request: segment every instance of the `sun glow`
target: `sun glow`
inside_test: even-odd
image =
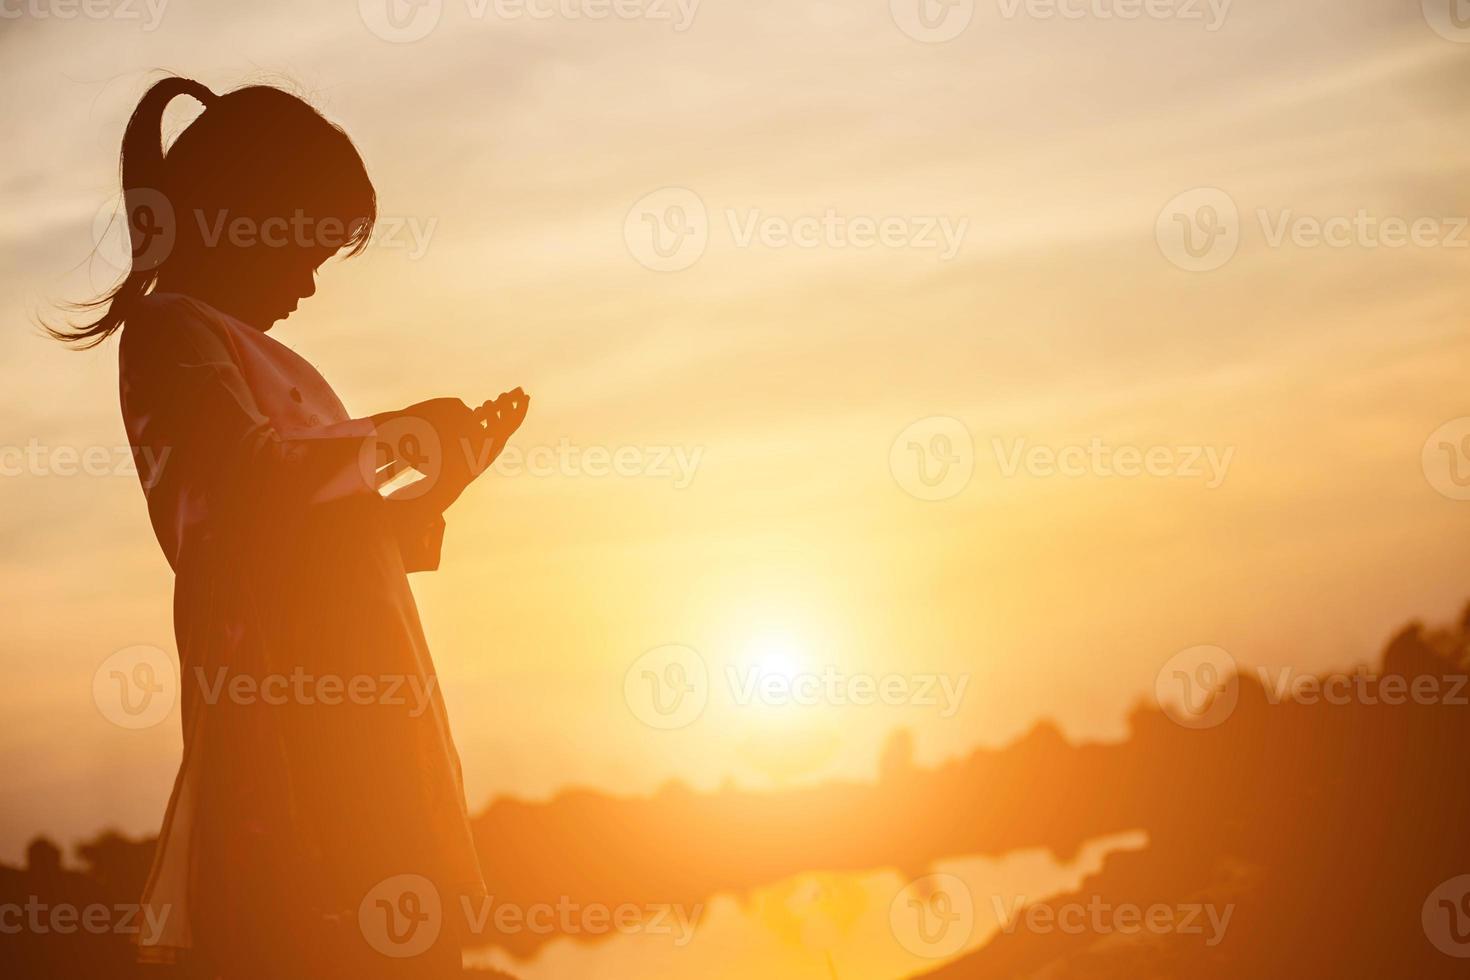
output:
[[[745,657],[747,664],[761,676],[777,676],[789,682],[805,671],[812,669],[805,645],[789,632],[779,631],[768,631],[756,635],[747,646]]]

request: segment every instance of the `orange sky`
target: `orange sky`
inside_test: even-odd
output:
[[[1244,664],[1343,665],[1366,659],[1405,620],[1451,616],[1470,593],[1461,536],[1470,505],[1436,492],[1420,461],[1431,432],[1470,411],[1463,382],[1470,232],[1453,230],[1470,206],[1463,99],[1470,49],[1434,32],[1413,4],[1236,1],[1214,31],[1198,21],[1102,18],[1100,0],[1069,21],[991,0],[946,44],[907,37],[885,3],[701,2],[682,31],[658,19],[511,18],[446,0],[437,27],[411,44],[379,39],[352,5],[179,3],[157,21],[24,16],[0,21],[0,116],[11,152],[0,158],[1,447],[42,446],[46,473],[29,462],[0,480],[0,594],[5,614],[0,859],[11,860],[37,830],[68,842],[110,823],[137,834],[155,830],[178,758],[177,721],[130,733],[102,718],[91,699],[93,672],[111,652],[140,643],[172,650],[168,574],[130,475],[57,476],[57,447],[120,447],[114,347],[71,355],[33,329],[48,303],[105,288],[113,271],[90,251],[95,217],[115,196],[117,146],[127,113],[159,67],[226,88],[252,79],[291,83],[347,129],[362,149],[391,225],[363,257],[324,268],[318,294],[274,334],[312,359],[359,415],[449,393],[477,401],[519,384],[535,397],[521,446],[634,448],[641,468],[681,452],[691,472],[613,476],[571,468],[490,476],[453,510],[442,572],[414,579],[462,753],[472,808],[503,792],[540,797],[572,784],[639,793],[675,777],[703,786],[871,775],[885,734],[913,727],[922,763],[1014,737],[1045,716],[1076,736],[1111,737],[1176,650],[1218,643]],[[723,682],[728,666],[969,679],[952,717],[926,706],[741,706],[717,683],[704,716],[672,733],[648,728],[623,700],[624,673],[644,651],[673,642],[694,648]],[[1229,462],[1218,478],[1008,472],[1015,447],[1057,448],[1208,448]],[[1160,212],[1177,194],[1219,187],[1238,208],[1238,251],[1212,272],[1180,269],[1155,239]],[[974,445],[971,480],[948,500],[917,500],[889,465],[895,439],[917,420],[955,418]],[[668,187],[692,190],[708,230],[705,251],[683,269],[655,272],[634,204]],[[1310,244],[1312,221],[1430,219],[1438,240],[1389,249],[1356,230],[1344,248]],[[843,226],[808,248],[783,242],[799,217]],[[859,248],[855,223],[891,220],[903,242]],[[962,233],[953,250],[922,245],[929,223]]]

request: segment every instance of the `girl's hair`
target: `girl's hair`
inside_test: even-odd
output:
[[[361,158],[347,134],[295,95],[267,85],[247,86],[219,96],[197,81],[170,75],[149,88],[132,114],[123,136],[120,165],[124,207],[132,253],[131,269],[121,282],[102,297],[70,307],[79,312],[103,311],[91,322],[46,330],[55,338],[84,350],[100,343],[121,326],[166,269],[186,269],[201,260],[207,247],[222,247],[232,223],[244,217],[259,238],[262,223],[272,219],[298,222],[290,226],[300,244],[303,229],[322,229],[310,243],[338,245],[357,255],[366,245],[377,215],[376,195]],[[161,129],[167,103],[181,94],[203,102],[205,109],[164,152]]]

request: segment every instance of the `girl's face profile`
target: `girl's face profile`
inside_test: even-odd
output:
[[[249,248],[224,250],[207,275],[214,280],[214,293],[226,312],[262,330],[268,330],[276,322],[284,319],[297,310],[301,301],[315,294],[317,270],[339,249],[329,247],[289,245],[275,246],[259,244]]]
[[[124,134],[120,163],[127,225],[133,244],[133,268],[108,293],[78,308],[103,311],[91,322],[50,332],[55,338],[82,348],[94,346],[121,328],[136,305],[154,289],[192,296],[262,331],[293,314],[315,291],[315,274],[326,259],[340,252],[357,255],[367,244],[377,217],[377,196],[362,159],[346,133],[294,94],[268,85],[250,85],[219,95],[194,80],[170,76],[151,86],[130,118]],[[205,107],[170,144],[163,138],[163,115],[171,99],[188,95]],[[153,245],[161,215],[172,221],[172,234],[160,256]]]
[[[278,254],[265,256],[266,267],[259,276],[262,311],[257,321],[262,329],[267,329],[278,320],[283,320],[298,309],[300,302],[316,293],[316,276],[321,266],[335,253],[336,249],[288,247],[264,250]]]

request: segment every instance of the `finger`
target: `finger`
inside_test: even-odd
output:
[[[520,404],[523,400],[523,395],[518,396],[515,391],[503,392],[494,402],[497,416],[501,419],[505,419],[519,410]]]

